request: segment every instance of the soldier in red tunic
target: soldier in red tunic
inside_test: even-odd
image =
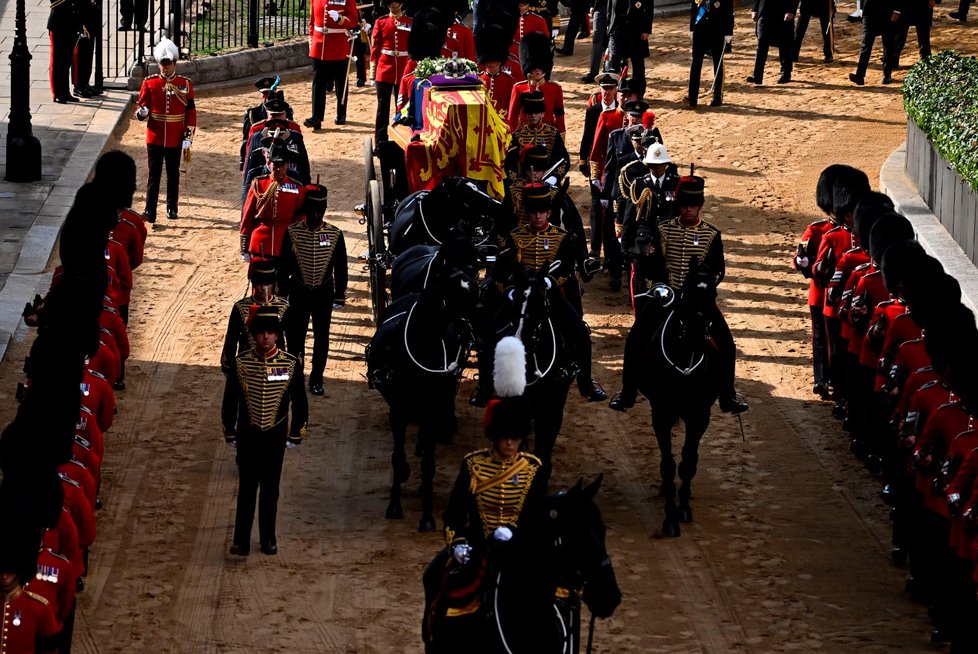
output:
[[[520,101],[522,94],[537,90],[543,94],[545,107],[544,122],[553,125],[563,137],[566,132],[564,117],[563,91],[559,84],[549,81],[553,65],[550,37],[542,34],[533,33],[525,36],[520,45],[521,64],[522,70],[526,76],[525,80],[516,83],[513,88],[507,118],[511,131],[515,131],[526,122]]]
[[[356,0],[312,0],[310,11],[310,49],[309,53],[313,66],[312,105],[312,116],[304,122],[304,126],[319,129],[324,118],[327,90],[331,88],[335,90],[337,105],[335,124],[344,125],[346,118],[346,98],[347,76],[351,51],[351,30],[358,26],[358,16]]]
[[[286,175],[290,154],[283,140],[273,139],[267,143],[270,174],[256,177],[249,187],[243,210],[240,231],[242,260],[250,262],[253,258],[267,260],[278,256],[286,229],[294,220],[303,198],[303,187]]]
[[[448,28],[446,35],[446,41],[442,48],[442,54],[447,58],[452,58],[457,55],[458,58],[462,58],[474,61],[476,57],[475,44],[472,30],[462,22],[462,18],[456,13],[454,21]]]
[[[477,34],[476,45],[477,60],[483,70],[479,77],[485,85],[487,97],[498,112],[505,117],[510,105],[510,100],[515,81],[511,74],[502,66],[508,59],[508,44],[509,34],[502,25],[484,22],[480,23]]]
[[[179,52],[174,42],[164,38],[156,46],[154,54],[160,67],[160,74],[151,76],[143,81],[137,103],[136,117],[140,120],[147,120],[147,146],[149,169],[146,197],[146,208],[144,212],[149,222],[155,223],[160,183],[164,161],[166,165],[167,181],[167,215],[169,219],[177,219],[178,213],[180,163],[181,151],[188,157],[197,122],[193,85],[190,79],[176,74],[176,64]]]
[[[509,52],[509,71],[518,82],[524,80],[524,74],[520,64],[520,44],[526,35],[532,33],[540,33],[545,35],[549,38],[550,34],[546,19],[531,11],[527,2],[518,2],[519,15],[516,29],[512,37]]]
[[[413,20],[402,12],[403,3],[398,0],[387,0],[390,13],[377,19],[374,25],[370,58],[373,65],[373,78],[377,96],[377,109],[375,121],[375,144],[387,141],[387,127],[390,122],[390,111],[391,97],[395,94],[396,86],[406,72],[406,68],[410,58],[407,44]]]

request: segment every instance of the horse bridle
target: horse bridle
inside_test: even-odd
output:
[[[701,366],[705,359],[705,349],[700,355],[694,364],[693,359],[696,355],[691,355],[690,367],[683,368],[673,362],[668,353],[665,343],[665,336],[670,322],[675,313],[675,309],[668,314],[662,327],[659,331],[660,335],[660,350],[666,362],[677,371],[684,376],[688,377]]]
[[[527,383],[528,386],[532,385],[547,375],[552,369],[557,359],[557,340],[555,331],[552,320],[548,317],[546,322],[548,326],[551,335],[552,351],[550,361],[545,370],[541,372],[536,351],[533,352],[531,357],[534,377],[533,380]],[[520,319],[515,331],[514,336],[519,340],[523,341],[522,333],[525,323],[532,287],[528,286],[523,292],[522,307],[520,313]]]

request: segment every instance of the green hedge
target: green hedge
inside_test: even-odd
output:
[[[908,116],[928,137],[939,153],[966,182],[978,193],[978,58],[964,57],[953,51],[943,51],[914,65],[906,76],[903,91],[904,107]]]

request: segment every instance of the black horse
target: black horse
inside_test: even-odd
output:
[[[694,261],[679,294],[662,283],[648,291],[648,302],[627,337],[624,360],[626,384],[639,389],[650,401],[653,428],[661,454],[660,471],[662,480],[661,493],[665,499],[664,535],[680,536],[679,522],[691,522],[691,482],[697,471],[699,444],[710,422],[711,409],[718,396],[719,378],[718,354],[710,339],[710,320],[717,313],[715,277],[710,271],[700,266]],[[677,468],[672,445],[672,429],[681,419],[685,425],[685,437],[678,472],[682,484],[678,491],[678,505],[675,479]]]
[[[605,527],[594,498],[602,482],[600,477],[584,489],[580,481],[569,490],[547,497],[537,508],[527,526],[512,543],[518,550],[461,566],[443,549],[433,560],[424,573],[426,601],[422,632],[427,654],[466,652],[482,654],[498,653],[575,654],[579,651],[581,597],[594,617],[609,618],[620,603],[621,594],[605,544]],[[453,576],[465,576],[465,588],[459,588]],[[465,609],[449,610],[459,601],[469,604]]]
[[[410,421],[417,421],[419,438],[418,452],[422,458],[421,475],[422,516],[419,525],[420,532],[435,530],[433,511],[433,481],[435,470],[435,445],[438,439],[452,434],[455,423],[455,397],[466,360],[473,341],[471,329],[465,317],[471,315],[478,295],[478,282],[475,277],[477,260],[474,246],[456,234],[447,237],[446,244],[430,253],[430,257],[408,257],[413,261],[423,261],[423,266],[404,266],[401,275],[410,279],[401,281],[395,273],[394,285],[406,291],[387,308],[366,351],[369,385],[380,392],[388,404],[394,447],[392,454],[393,478],[386,518],[402,519],[401,486],[411,475],[405,449],[406,433]]]
[[[506,336],[514,336],[524,343],[527,361],[527,383],[525,394],[531,401],[534,439],[533,452],[543,463],[543,474],[549,477],[553,449],[562,425],[568,390],[578,371],[574,347],[574,339],[568,337],[568,324],[579,319],[568,304],[561,298],[556,299],[567,306],[552,306],[548,295],[559,291],[550,289],[548,277],[543,273],[527,268],[519,273],[518,282],[506,295],[493,321],[495,342]]]
[[[458,225],[459,219],[464,218],[467,224],[465,231],[474,245],[482,247],[489,243],[503,205],[483,190],[476,182],[462,177],[454,177],[446,180],[435,189],[414,192],[399,203],[390,229],[389,250],[396,257],[412,246],[421,244],[432,245],[442,245]]]

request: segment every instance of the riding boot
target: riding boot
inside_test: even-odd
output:
[[[469,398],[469,404],[476,407],[485,407],[494,394],[493,381],[493,355],[483,346],[479,346],[477,350],[478,385],[476,389]]]
[[[579,338],[577,363],[579,367],[577,378],[577,385],[582,396],[590,402],[603,401],[608,398],[602,387],[593,381],[591,374],[592,354],[592,344],[590,338],[590,331],[586,323],[580,321],[583,331],[583,338]]]
[[[710,335],[719,355],[717,365],[719,372],[719,403],[721,411],[728,413],[738,414],[748,409],[748,404],[738,399],[735,387],[735,372],[736,350],[734,342],[728,326],[718,308],[713,317],[710,328]]]

